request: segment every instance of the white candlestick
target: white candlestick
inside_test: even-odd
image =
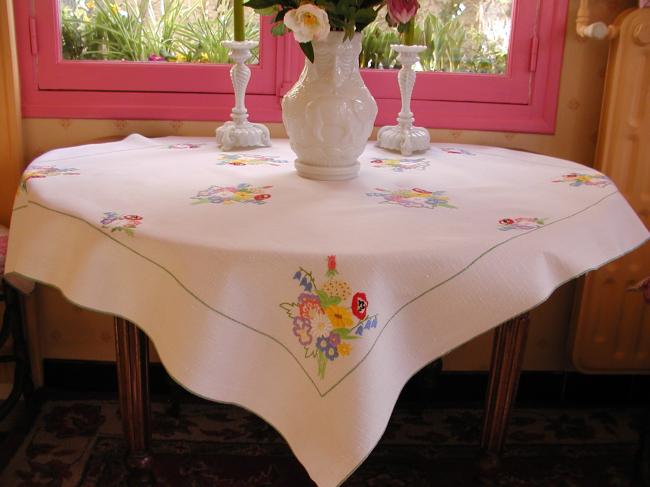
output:
[[[398,53],[398,60],[402,66],[398,75],[398,80],[401,96],[402,106],[397,118],[398,126],[384,126],[378,131],[377,140],[377,145],[383,148],[400,151],[402,155],[410,155],[415,151],[424,151],[430,147],[430,137],[427,129],[413,126],[414,116],[410,109],[412,93],[416,78],[416,72],[411,68],[418,59],[418,54],[427,48],[424,46],[409,46],[401,45],[391,45],[392,49]]]
[[[258,45],[256,41],[225,41],[221,44],[230,50],[230,57],[233,63],[230,73],[235,95],[235,105],[231,112],[231,120],[216,129],[216,139],[222,150],[229,150],[234,148],[258,146],[271,146],[269,129],[262,124],[248,122],[248,114],[245,104],[245,93],[251,74],[250,68],[244,63],[250,56],[250,50]]]

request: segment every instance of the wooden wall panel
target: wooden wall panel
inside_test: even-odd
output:
[[[595,166],[612,179],[648,227],[650,223],[650,9],[634,9],[623,13],[616,22],[619,32],[611,47],[604,96]],[[645,305],[641,294],[627,291],[630,286],[650,275],[650,245],[646,244],[641,248],[587,276],[582,285],[582,293],[578,302],[572,355],[574,364],[579,370],[587,372],[650,372],[650,306]]]
[[[0,224],[8,226],[14,197],[24,163],[22,149],[22,124],[20,108],[20,98],[14,29],[12,0],[0,0]]]

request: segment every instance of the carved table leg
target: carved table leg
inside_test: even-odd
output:
[[[513,404],[516,396],[529,325],[529,316],[527,312],[499,326],[495,331],[489,378],[481,443],[480,473],[482,480],[490,479],[498,470],[501,452],[503,448],[508,423]]]
[[[153,468],[153,459],[150,447],[151,440],[150,419],[150,403],[148,377],[148,337],[133,324],[123,319],[115,317],[115,331],[117,370],[120,404],[124,433],[128,449],[126,461],[129,472],[129,486],[147,486],[154,485]]]

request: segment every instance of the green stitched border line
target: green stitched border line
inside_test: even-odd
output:
[[[377,335],[370,348],[355,365],[328,389],[321,391],[298,358],[280,341],[271,335],[226,314],[215,308],[200,298],[184,284],[170,271],[162,265],[150,258],[133,249],[111,235],[106,233],[91,223],[81,218],[43,205],[37,202],[29,200],[29,203],[48,211],[68,217],[86,224],[94,230],[107,237],[119,245],[156,266],[172,278],[186,292],[209,310],[232,322],[270,339],[290,354],[321,397],[324,397],[341,383],[360,366],[374,349],[384,332],[392,323],[399,313],[416,301],[454,279],[467,271],[477,262],[491,252],[509,242],[574,217],[598,205],[610,197],[619,193],[618,190],[604,196],[600,199],[586,207],[576,212],[540,227],[523,232],[506,239],[494,245],[481,253],[464,267],[449,277],[427,289],[408,301],[397,309],[386,322]],[[24,205],[14,209],[14,212],[28,207],[30,205]],[[587,270],[573,277],[566,282],[587,272]]]

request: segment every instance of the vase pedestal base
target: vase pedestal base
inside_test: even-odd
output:
[[[404,128],[398,125],[382,127],[379,131],[377,137],[377,146],[382,148],[399,151],[403,155],[410,156],[413,152],[424,151],[430,147],[430,136],[427,129],[420,127],[416,127]]]
[[[295,161],[295,167],[299,176],[310,179],[329,181],[339,181],[351,179],[357,177],[360,169],[360,163],[355,160],[352,164],[341,166],[331,166],[315,165],[302,162],[297,158]]]

